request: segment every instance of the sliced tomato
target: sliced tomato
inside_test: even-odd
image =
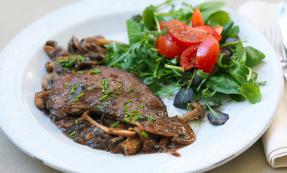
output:
[[[203,42],[199,44],[196,55],[195,62],[197,67],[207,73],[211,73],[214,69],[214,67],[217,61],[219,53],[219,42],[212,36],[210,36],[203,41]]]
[[[195,9],[192,15],[192,24],[193,28],[195,26],[200,26],[205,25],[204,19],[203,18],[199,9],[197,9],[199,8]]]
[[[214,29],[220,36],[222,33],[224,28],[222,27],[224,26],[218,26],[214,27]]]
[[[196,66],[195,60],[196,56],[197,48],[198,50],[198,45],[191,45],[191,46],[185,49],[181,55],[180,60],[180,66],[184,68],[185,71],[190,69]]]
[[[213,36],[219,41],[223,38],[221,38],[221,32],[220,34],[215,30],[216,29],[210,26],[204,25],[195,27],[195,28],[201,29],[205,31],[209,34]]]
[[[176,58],[174,57],[180,56],[184,49],[175,42],[172,40],[171,36],[167,35],[165,36],[159,36],[156,43],[157,48],[160,54],[165,56],[169,59]]]
[[[204,30],[191,27],[182,22],[178,20],[171,20],[168,24],[168,31],[174,41],[178,43],[179,45],[184,47],[188,47],[195,44],[198,44],[204,40],[209,34],[205,31]]]

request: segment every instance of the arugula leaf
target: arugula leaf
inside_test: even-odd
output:
[[[205,79],[209,77],[209,74],[204,72],[205,71],[199,70],[197,70],[196,73],[196,75],[203,79]]]
[[[156,93],[159,97],[164,98],[169,98],[175,95],[175,93],[179,91],[180,87],[180,86],[176,84],[172,84],[170,85],[159,88],[161,89],[156,92]]]
[[[129,41],[129,44],[133,44],[137,42],[141,39],[142,35],[141,32],[142,34],[142,28],[140,24],[134,20],[130,19],[128,20],[127,21],[127,29]]]
[[[234,65],[230,62],[230,58],[226,53],[222,52],[224,53],[220,53],[218,57],[217,64],[220,68],[227,69],[233,66]]]
[[[231,59],[236,62],[240,64],[244,64],[245,66],[246,60],[246,54],[245,50],[241,41],[240,41],[236,43],[235,46],[232,47],[232,54]]]
[[[229,69],[229,74],[240,84],[242,84],[251,80],[252,74],[252,70],[244,65],[238,63],[237,62],[234,66]]]
[[[224,5],[225,4],[224,1],[209,1],[211,2],[206,2],[201,4],[196,7],[197,8],[199,8],[204,19],[205,20],[207,20],[211,14],[212,14],[221,9]]]
[[[238,83],[233,80],[229,75],[223,74],[217,74],[209,78],[206,82],[207,89],[208,88],[209,88],[214,91],[220,92],[226,94],[239,94],[239,87]]]
[[[250,103],[254,104],[260,102],[262,97],[259,87],[256,84],[252,83],[247,83],[243,84],[240,88],[240,94],[246,98]]]
[[[249,47],[245,47],[246,55],[246,64],[248,67],[252,67],[262,62],[262,61],[265,57],[265,55],[260,51],[252,47],[248,46]]]
[[[202,95],[203,97],[208,98],[213,97],[216,93],[216,91],[212,91],[208,88],[202,90]]]
[[[162,21],[166,21],[174,19],[177,19],[182,21],[188,24],[191,22],[191,17],[193,12],[193,8],[191,4],[187,3],[184,2],[179,5],[181,6],[175,5],[175,1],[177,0],[166,0],[165,2],[159,5],[155,6],[155,10],[154,14],[156,17],[154,18]],[[161,9],[165,9],[163,13],[161,10]],[[168,9],[167,11],[165,10]]]
[[[234,23],[231,21],[229,22],[228,23],[224,25],[224,29],[222,33],[222,42],[223,42],[228,38],[237,38],[240,30],[238,26],[234,26]]]
[[[147,7],[146,7],[143,13],[143,22],[146,28],[150,29],[148,30],[153,30],[155,28],[156,24],[154,12],[155,12],[155,7],[151,5]]]
[[[216,107],[220,106],[231,101],[229,97],[227,96],[230,96],[222,93],[216,92],[213,96],[213,94],[212,92],[209,96],[211,97],[202,97],[202,95],[199,96],[200,103],[204,105],[208,105],[207,104],[211,106]]]
[[[236,94],[232,94],[228,96],[230,97],[230,98],[235,101],[238,102],[244,101],[245,99],[242,95]]]
[[[224,26],[230,22],[231,21],[230,17],[228,13],[224,11],[218,11],[216,12],[211,15],[210,16],[207,20],[207,24],[210,25],[215,26],[219,25]]]

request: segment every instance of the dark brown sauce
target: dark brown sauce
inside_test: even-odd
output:
[[[169,151],[170,154],[176,157],[181,157],[181,154],[176,150],[178,149],[173,149]]]

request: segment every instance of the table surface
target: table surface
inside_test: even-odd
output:
[[[49,12],[70,3],[76,2],[78,0],[59,0],[55,1],[47,0],[27,0],[23,1],[15,0],[0,0],[0,21],[1,25],[0,34],[0,48],[4,46],[14,35],[26,26]],[[38,160],[33,159],[14,146],[0,130],[0,173],[7,173],[15,172],[20,173],[59,173],[55,170],[46,166]],[[257,141],[254,145],[242,154],[231,161],[209,172],[212,173],[240,173],[244,172],[261,173],[280,173],[287,172],[287,168],[276,169],[272,169],[266,162],[261,141]],[[240,4],[247,0],[229,0],[226,4],[230,7],[236,9]],[[271,2],[281,1],[279,0],[268,0]]]

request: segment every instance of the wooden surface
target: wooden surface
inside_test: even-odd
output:
[[[15,0],[0,0],[0,48],[4,46],[14,35],[26,26],[49,12],[70,3],[76,2],[78,0],[21,0],[23,1]],[[41,162],[30,157],[14,146],[4,135],[0,129],[0,173],[9,173],[13,172],[18,173],[56,173],[57,171],[44,165]],[[272,169],[266,162],[261,142],[259,141],[245,152],[238,157],[227,163],[209,172],[212,173],[283,173],[287,173],[287,168],[283,169]],[[235,9],[246,0],[227,0],[227,5]],[[279,0],[270,0],[270,2],[279,2]]]

